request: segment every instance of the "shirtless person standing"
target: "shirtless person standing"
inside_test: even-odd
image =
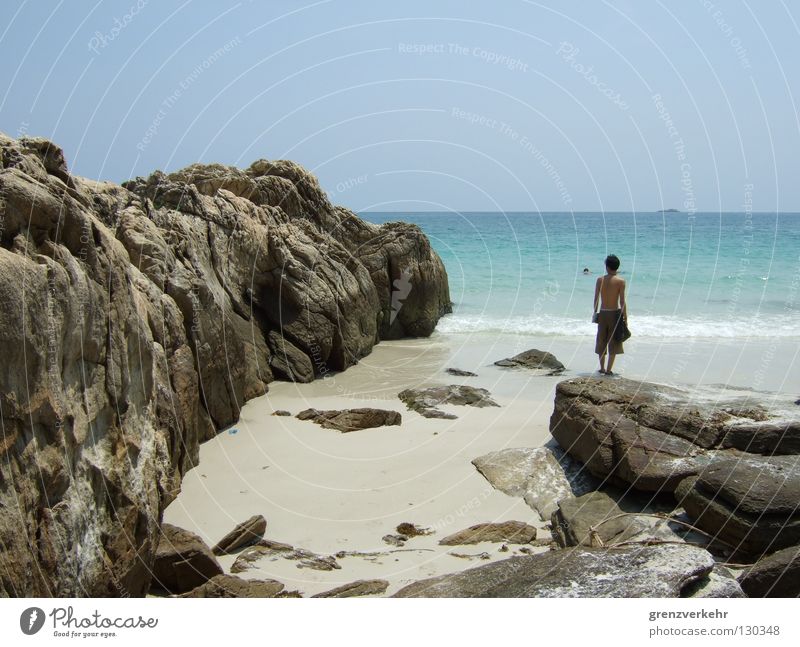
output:
[[[622,342],[614,340],[614,332],[621,315],[627,321],[627,314],[625,296],[625,281],[616,274],[621,263],[618,257],[612,254],[605,259],[606,275],[598,278],[596,283],[593,306],[597,317],[598,328],[597,333],[595,351],[599,356],[600,367],[599,373],[613,376],[612,369],[616,355],[624,353]],[[608,363],[606,367],[606,355],[608,355]]]

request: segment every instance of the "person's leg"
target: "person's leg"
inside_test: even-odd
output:
[[[600,365],[599,372],[602,373],[606,373],[605,364],[606,354],[604,353],[600,355],[599,354],[599,359]]]
[[[609,357],[606,372],[608,374],[612,374],[612,369],[616,355],[615,353],[609,353]]]

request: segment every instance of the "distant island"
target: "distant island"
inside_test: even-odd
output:
[[[673,208],[669,208],[671,209],[666,209],[658,210],[657,213],[680,213],[680,210]]]

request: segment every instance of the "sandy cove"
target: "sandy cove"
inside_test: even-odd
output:
[[[537,527],[539,540],[550,540],[540,516],[521,500],[494,490],[470,462],[489,452],[511,447],[538,447],[548,441],[555,385],[563,379],[593,372],[592,340],[584,338],[533,338],[516,336],[436,335],[432,339],[383,342],[367,358],[345,372],[309,384],[273,383],[268,394],[245,404],[239,422],[200,447],[200,465],[185,476],[179,498],[165,511],[164,520],[197,533],[211,546],[239,522],[255,514],[263,514],[268,523],[266,538],[325,555],[360,553],[336,558],[341,569],[328,571],[299,568],[294,560],[260,561],[241,577],[276,579],[307,597],[359,579],[385,579],[390,583],[386,596],[415,580],[461,570],[518,554],[520,546],[485,543],[463,546],[439,546],[439,539],[477,523],[517,520]],[[686,342],[639,339],[616,366],[627,377],[667,383],[747,385],[746,375],[758,376],[758,390],[782,392],[778,399],[800,392],[800,377],[790,370],[797,358],[796,343],[760,341],[743,345],[704,340],[693,341],[688,361],[684,361]],[[455,420],[427,419],[405,408],[396,393],[406,388],[438,384],[467,384],[488,389],[500,408],[441,407],[459,417]],[[305,408],[340,409],[366,406],[401,411],[403,425],[362,430],[345,434],[291,417],[272,416],[275,410],[288,410],[293,416]],[[493,366],[494,361],[532,347],[552,351],[570,370],[563,376],[548,377]],[[430,535],[410,538],[403,547],[389,545],[381,539],[404,521],[436,531]],[[478,377],[452,377],[443,371],[450,366],[477,372]],[[219,558],[228,573],[236,555]],[[529,547],[533,552],[546,551],[546,546]]]

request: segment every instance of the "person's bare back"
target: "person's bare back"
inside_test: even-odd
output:
[[[624,308],[625,304],[624,294],[625,286],[625,281],[615,273],[609,273],[604,276],[598,277],[596,289],[600,297],[600,308],[604,310],[614,310]]]

